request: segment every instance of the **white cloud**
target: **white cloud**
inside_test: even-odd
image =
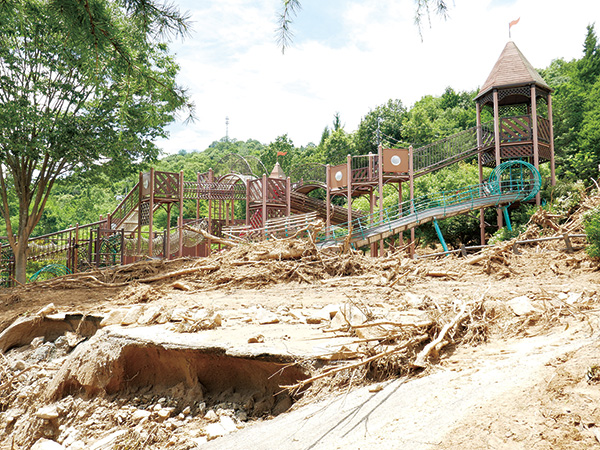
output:
[[[328,26],[337,33],[346,33],[335,45],[327,40],[311,39],[310,28],[317,26],[297,19],[299,40],[282,55],[275,41],[276,14],[280,0],[206,0],[199,7],[195,1],[181,2],[182,9],[192,9],[195,30],[192,38],[174,45],[181,68],[180,82],[189,88],[197,108],[197,122],[188,125],[172,127],[171,139],[158,142],[167,152],[174,153],[181,149],[202,149],[225,135],[225,116],[230,117],[229,136],[239,140],[256,139],[267,144],[286,132],[297,146],[318,141],[324,127],[331,124],[334,114],[338,111],[348,131],[353,131],[368,111],[392,98],[399,98],[408,106],[427,94],[440,95],[447,85],[457,90],[472,90],[483,84],[508,39],[508,21],[521,17],[520,23],[513,28],[513,39],[534,67],[545,67],[555,58],[580,58],[586,25],[597,21],[600,28],[600,3],[596,0],[515,0],[511,2],[493,0],[455,0],[447,22],[432,14],[430,26],[424,22],[422,42],[414,22],[414,2],[410,0],[337,1],[335,14],[314,14],[324,5],[318,0],[304,0],[301,15],[318,18],[319,36],[325,35]]]

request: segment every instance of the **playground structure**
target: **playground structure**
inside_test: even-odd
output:
[[[273,229],[288,236],[317,216],[325,222],[325,228],[318,236],[319,246],[332,246],[344,241],[357,247],[370,246],[371,255],[376,256],[383,248],[384,239],[397,235],[402,242],[402,232],[410,229],[410,241],[414,242],[414,227],[432,220],[445,250],[445,244],[436,220],[475,210],[480,210],[481,241],[485,240],[484,208],[497,207],[499,228],[508,217],[505,206],[518,201],[535,200],[539,205],[539,165],[544,162],[550,162],[551,184],[555,183],[551,90],[511,40],[506,46],[476,99],[477,126],[419,148],[378,148],[377,154],[348,156],[344,164],[332,165],[314,164],[295,166],[286,177],[277,162],[270,176],[261,161],[234,154],[225,156],[221,162],[225,169],[216,174],[212,169],[196,176],[194,181],[184,179],[184,174],[151,170],[139,175],[139,181],[112,213],[98,222],[31,239],[29,260],[63,264],[69,272],[132,262],[146,257],[207,256],[214,245],[204,235],[271,238]],[[421,199],[414,198],[414,179],[458,162],[477,158],[480,184],[451,193],[441,193]],[[390,209],[382,209],[383,189],[386,184],[397,184],[398,204]],[[2,246],[0,268],[6,281],[11,281],[12,269],[10,247]],[[352,199],[369,195],[370,209],[368,214],[352,209]],[[160,208],[167,213],[166,230],[156,233],[154,215]],[[195,202],[196,218],[184,219],[185,202]],[[306,195],[317,189],[325,189],[325,201]],[[171,215],[174,205],[179,210],[177,226],[171,229]],[[337,195],[346,198],[346,207],[335,206],[332,201]],[[489,181],[483,179],[484,166],[495,168]],[[408,182],[408,201],[403,201],[403,187]],[[485,112],[494,118],[491,123],[482,123]],[[200,210],[207,210],[207,217],[201,217]]]

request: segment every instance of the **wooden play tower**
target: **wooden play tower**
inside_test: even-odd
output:
[[[550,162],[551,184],[555,185],[555,169],[551,89],[521,52],[513,41],[509,41],[506,45],[475,100],[477,113],[478,145],[480,149],[478,159],[480,182],[483,181],[483,166],[495,167],[507,160],[519,159],[529,162],[538,170],[542,162]],[[484,130],[482,123],[482,114],[487,110],[493,117],[493,130]],[[484,241],[483,209],[480,214],[481,240]],[[493,134],[493,139],[486,143],[483,138],[485,132]],[[502,214],[498,211],[498,224],[502,227]],[[540,205],[540,193],[535,196],[536,205]]]

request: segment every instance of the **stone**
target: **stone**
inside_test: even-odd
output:
[[[191,289],[190,285],[187,284],[180,281],[176,281],[172,284],[172,288],[175,289],[185,291],[190,291]]]
[[[144,305],[136,305],[131,307],[127,313],[121,321],[121,325],[125,326],[135,324],[142,315],[144,311]]]
[[[121,323],[128,311],[124,309],[116,309],[110,311],[102,320],[100,323],[100,327],[104,327],[112,325],[117,325]]]
[[[261,308],[257,311],[256,316],[256,318],[257,322],[261,325],[274,324],[279,323],[279,319],[277,315],[274,313],[263,308]]]
[[[410,307],[415,308],[419,308],[425,305],[426,300],[426,296],[425,295],[421,295],[409,292],[404,293],[404,298]]]
[[[191,410],[190,406],[186,406],[182,411],[181,413],[185,416],[190,414],[191,412]]]
[[[352,326],[360,325],[366,322],[367,318],[365,314],[358,308],[353,305],[345,304],[340,307],[331,321],[331,328],[337,329],[348,325],[349,324]]]
[[[31,450],[65,450],[64,446],[52,440],[41,438],[31,447]]]
[[[138,409],[139,410],[134,411],[131,416],[131,420],[135,422],[140,421],[143,419],[148,419],[151,415],[152,414],[150,411]]]
[[[234,421],[231,417],[227,415],[224,415],[220,417],[219,423],[227,433],[234,432],[237,428],[237,427]]]
[[[26,363],[22,360],[18,359],[19,360],[14,361],[13,366],[12,365],[13,370],[23,370],[27,367]]]
[[[52,420],[57,419],[60,415],[58,410],[56,406],[54,405],[51,405],[40,408],[36,413],[36,417],[47,420]]]
[[[44,317],[53,314],[57,312],[57,310],[54,304],[50,303],[37,312],[36,316]]]
[[[120,437],[128,432],[127,430],[118,430],[94,442],[89,446],[89,450],[109,450],[113,448],[113,445]]]
[[[78,441],[75,441],[70,445],[69,450],[82,450],[86,448],[86,444],[82,441],[80,440],[76,440]]]
[[[169,408],[164,408],[159,411],[158,410],[157,416],[159,421],[163,421],[169,418],[172,414],[174,410],[174,408],[168,407]]]
[[[540,312],[538,308],[534,306],[530,299],[526,296],[519,296],[507,301],[507,305],[513,312],[517,316],[521,316],[528,315]]]
[[[205,436],[200,436],[202,437],[197,437],[189,439],[198,447],[201,447],[208,442],[208,438]]]
[[[208,411],[207,411],[204,417],[207,420],[211,422],[216,422],[220,419],[214,410],[210,410]]]
[[[163,308],[161,305],[152,305],[145,309],[145,310],[138,320],[138,324],[143,325],[148,325],[153,323],[158,320],[162,312]]]
[[[256,343],[264,343],[265,338],[264,337],[262,334],[258,334],[260,335],[254,336],[249,338],[248,341],[249,344]]]

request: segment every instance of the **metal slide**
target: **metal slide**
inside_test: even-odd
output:
[[[353,220],[349,227],[347,222],[323,231],[318,237],[318,246],[323,247],[336,245],[348,239],[350,233],[350,241],[356,248],[373,243],[434,219],[442,219],[465,213],[472,210],[530,200],[538,193],[541,186],[541,176],[535,167],[525,161],[516,160],[503,163],[494,170],[487,182],[457,190],[431,194],[387,208],[382,211]]]

